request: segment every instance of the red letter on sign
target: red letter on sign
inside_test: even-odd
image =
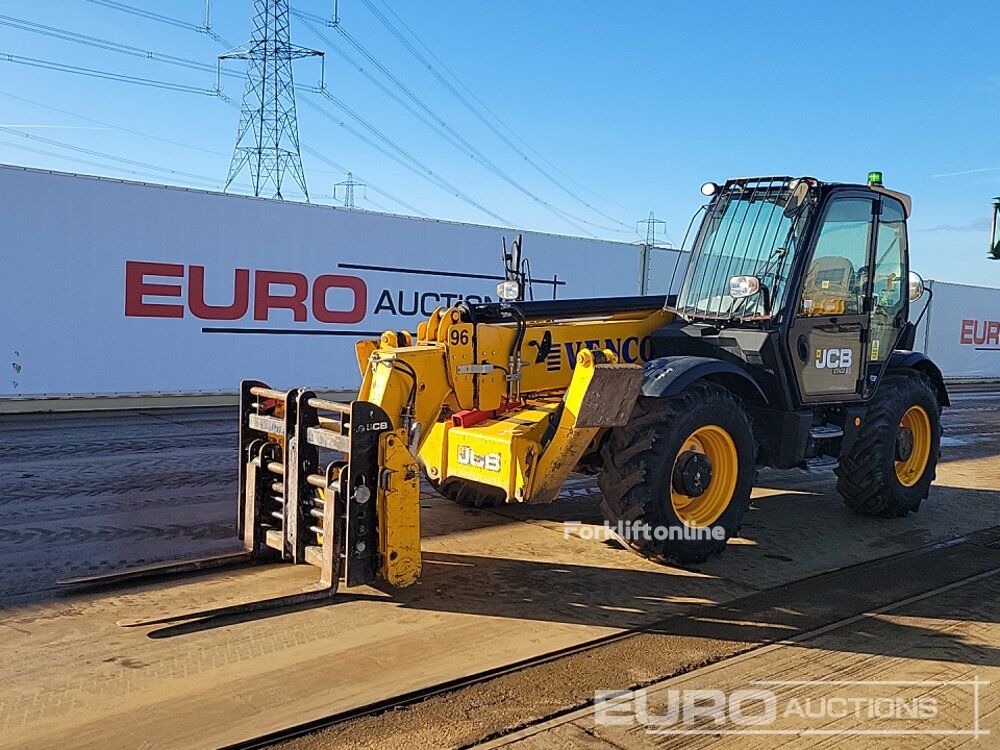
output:
[[[295,322],[304,322],[308,319],[305,301],[308,295],[308,280],[302,274],[289,272],[263,271],[257,270],[255,274],[254,307],[254,320],[268,321],[269,309],[292,309]],[[294,293],[290,296],[274,295],[270,293],[270,284],[286,284],[294,287]]]
[[[986,343],[995,345],[1000,344],[1000,321],[988,321]]]
[[[205,270],[204,266],[189,266],[188,304],[191,311],[197,318],[211,320],[235,320],[241,318],[247,313],[249,305],[249,269],[235,269],[233,303],[227,306],[206,304],[204,300],[204,290]]]
[[[318,321],[326,323],[357,323],[365,318],[367,306],[367,287],[362,278],[352,276],[327,274],[318,276],[314,282],[312,303],[313,315]],[[326,305],[326,297],[327,291],[332,288],[341,288],[350,289],[353,293],[354,301],[352,309],[348,310],[330,311]]]
[[[146,283],[144,277],[147,275],[183,278],[184,270],[183,265],[147,262],[126,261],[125,280],[125,316],[172,318],[182,318],[185,312],[182,305],[147,303],[143,301],[146,295],[156,296],[181,297],[183,291],[179,285]]]
[[[974,323],[974,321],[966,319],[962,321],[961,330],[961,337],[960,342],[963,344],[972,344],[972,338]]]

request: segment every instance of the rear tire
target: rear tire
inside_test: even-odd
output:
[[[597,480],[603,493],[602,512],[611,525],[639,522],[646,525],[650,533],[629,535],[625,540],[634,550],[647,557],[684,564],[698,563],[723,550],[728,539],[737,534],[749,502],[755,469],[755,443],[749,417],[739,401],[727,389],[702,381],[672,398],[640,398],[627,426],[613,430],[601,448],[605,467]],[[700,452],[710,459],[711,478],[700,494],[682,476],[694,453]],[[711,527],[713,534],[692,534],[692,527]]]
[[[847,506],[860,515],[876,517],[900,517],[916,511],[929,493],[930,485],[935,477],[941,437],[940,408],[935,389],[922,374],[912,371],[886,375],[871,402],[856,440],[849,453],[840,459],[837,488]],[[904,435],[904,422],[911,436]]]

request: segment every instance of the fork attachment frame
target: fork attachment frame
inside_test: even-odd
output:
[[[255,381],[244,381],[241,390],[240,419],[240,447],[239,532],[247,549],[272,548],[287,562],[312,564],[320,569],[320,585],[335,591],[342,577],[347,587],[374,583],[379,575],[377,499],[380,435],[392,427],[383,409],[362,400],[344,404],[318,398],[314,392],[302,389],[281,393]]]
[[[345,404],[318,398],[314,392],[303,389],[276,391],[260,381],[242,381],[240,399],[237,536],[243,541],[244,550],[217,556],[167,562],[63,580],[60,584],[76,586],[104,586],[258,562],[275,553],[283,560],[297,564],[309,564],[319,568],[319,582],[309,590],[310,595],[335,593],[341,580],[349,587],[374,583],[380,576],[378,512],[380,437],[392,427],[383,409],[364,400]]]

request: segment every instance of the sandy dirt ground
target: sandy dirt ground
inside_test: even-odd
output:
[[[821,634],[763,648],[602,702],[599,710],[585,709],[512,737],[479,746],[480,750],[553,750],[566,747],[605,750],[701,749],[723,747],[750,750],[777,748],[987,748],[1000,746],[1000,629],[1000,571],[994,570],[888,609],[867,614]],[[880,644],[875,654],[858,648],[859,640]],[[712,709],[708,715],[698,715],[694,708]],[[743,695],[735,705],[730,699]]]
[[[419,585],[401,592],[357,589],[330,602],[242,616],[126,630],[115,621],[293,593],[315,577],[312,568],[280,565],[211,574],[182,582],[143,585],[112,593],[60,593],[55,580],[120,566],[232,550],[235,497],[234,415],[226,410],[4,420],[0,488],[0,747],[216,747],[627,630],[737,600],[812,576],[1000,525],[1000,423],[993,393],[958,394],[945,419],[947,436],[936,488],[920,513],[891,522],[855,518],[838,502],[831,477],[792,472],[763,472],[741,536],[722,556],[693,571],[664,567],[635,557],[618,546],[564,534],[563,520],[599,523],[596,489],[590,479],[573,479],[558,503],[544,507],[512,507],[496,512],[461,509],[427,492],[423,499],[425,576]]]

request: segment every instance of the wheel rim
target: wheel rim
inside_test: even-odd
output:
[[[897,478],[902,485],[908,487],[915,485],[923,475],[929,461],[931,448],[931,425],[930,418],[926,410],[918,405],[914,405],[906,411],[900,421],[898,433],[907,430],[912,437],[912,447],[909,451],[909,455],[904,459],[897,458],[894,463]]]
[[[715,522],[727,508],[735,490],[738,471],[738,455],[734,441],[727,431],[717,425],[706,425],[695,430],[684,442],[676,457],[671,475],[670,500],[675,513],[682,522],[690,526],[706,526]],[[698,453],[706,457],[711,467],[711,476],[707,486],[702,493],[692,497],[676,488],[673,478],[683,457],[689,452]]]

